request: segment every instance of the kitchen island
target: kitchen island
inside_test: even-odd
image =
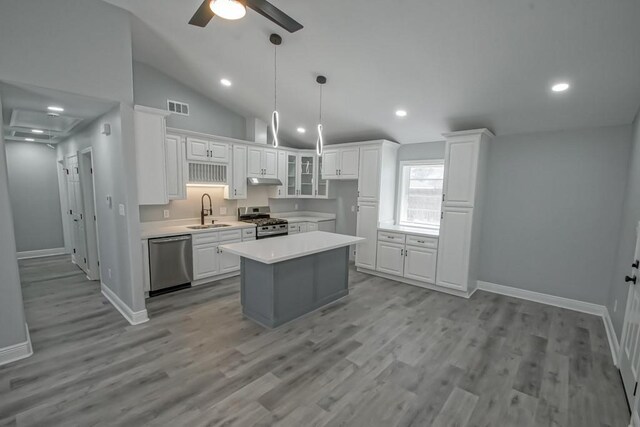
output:
[[[364,240],[363,238],[319,231],[259,240],[221,245],[220,250],[241,256],[241,301],[244,315],[258,323],[271,328],[276,327],[319,308],[348,294],[348,276],[349,246]]]

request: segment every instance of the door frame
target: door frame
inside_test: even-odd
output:
[[[78,152],[78,161],[80,185],[82,194],[82,201],[84,209],[85,221],[85,230],[86,248],[88,263],[88,278],[91,280],[100,280],[100,268],[99,235],[97,225],[97,206],[95,197],[96,193],[94,174],[94,159],[92,146]],[[87,166],[89,166],[89,170],[87,172]]]
[[[68,194],[65,159],[64,158],[57,161],[57,167],[60,204],[62,217],[63,235],[65,251],[66,254],[70,254],[73,249],[71,231],[71,225],[69,221],[69,207]]]

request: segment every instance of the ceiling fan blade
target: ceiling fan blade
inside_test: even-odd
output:
[[[265,0],[245,0],[247,6],[291,33],[295,32],[303,28],[303,26],[292,18]]]
[[[211,0],[204,0],[193,16],[189,22],[189,24],[200,27],[205,27],[209,22],[215,15],[212,11],[209,5]]]

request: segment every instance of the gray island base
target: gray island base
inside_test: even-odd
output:
[[[241,261],[241,298],[243,314],[254,321],[267,327],[274,328],[306,314],[327,304],[348,295],[348,277],[349,247],[338,248],[271,264],[267,264],[243,257]]]

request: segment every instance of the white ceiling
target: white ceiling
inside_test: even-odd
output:
[[[86,124],[115,107],[115,103],[98,100],[82,96],[32,86],[11,84],[0,82],[0,98],[2,103],[3,129],[5,140],[24,141],[25,137],[32,138],[37,142],[48,143],[56,143],[80,129]],[[57,118],[47,117],[47,108],[50,104],[64,108]],[[43,130],[43,134],[35,134],[31,132],[32,128]],[[12,116],[15,122],[12,124]]]
[[[318,89],[314,76],[324,74],[329,79],[324,91],[324,126],[327,143],[382,137],[406,143],[440,140],[442,132],[486,126],[498,134],[506,134],[631,123],[640,103],[640,0],[457,0],[435,1],[405,0],[331,0],[315,1],[271,0],[306,27],[291,35],[251,10],[241,21],[225,21],[216,17],[204,30],[187,24],[201,0],[106,0],[132,12],[138,19],[133,19],[133,57],[155,67],[245,116],[257,116],[268,122],[273,106],[273,49],[267,35],[277,31],[285,40],[278,49],[280,130],[291,143],[312,145],[316,142],[312,131],[318,118]],[[564,94],[550,93],[549,86],[559,80],[569,81],[573,87]],[[234,82],[231,88],[221,87],[219,80],[225,76]],[[397,118],[394,113],[399,107],[408,110],[407,118]],[[299,126],[307,127],[308,133],[301,138],[294,130]]]

